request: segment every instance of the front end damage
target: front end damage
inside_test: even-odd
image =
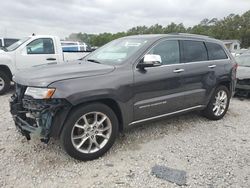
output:
[[[24,95],[26,88],[26,86],[16,85],[16,93],[11,96],[10,103],[10,111],[13,117],[16,126],[19,131],[30,141],[30,134],[35,134],[39,136],[42,142],[48,143],[52,131],[52,127],[58,124],[62,123],[62,121],[56,121],[56,117],[63,111],[69,111],[70,105],[66,100],[62,99],[33,99],[32,97]]]

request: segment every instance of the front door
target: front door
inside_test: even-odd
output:
[[[16,65],[18,70],[29,68],[40,65],[49,63],[56,62],[58,59],[58,54],[55,53],[54,43],[52,38],[38,38],[40,39],[36,39],[31,42],[22,49],[21,50],[16,52]]]
[[[141,70],[135,67],[134,74],[134,121],[142,120],[147,118],[151,118],[180,110],[183,108],[183,102],[181,99],[183,95],[185,95],[182,91],[183,76],[185,75],[185,65],[180,63],[179,40],[166,40],[158,42],[147,54],[156,54],[161,56],[162,61],[162,65],[157,67],[153,67],[145,68],[145,70]]]

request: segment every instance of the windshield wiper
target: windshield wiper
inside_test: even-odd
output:
[[[86,60],[94,63],[102,64],[100,62],[94,59],[88,59]]]

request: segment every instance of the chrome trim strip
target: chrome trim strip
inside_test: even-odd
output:
[[[151,120],[163,117],[172,115],[187,111],[198,108],[205,107],[205,105],[199,105],[197,106],[196,106],[188,108],[181,110],[180,110],[173,112],[169,113],[156,116],[140,120],[135,121],[130,123],[129,125],[137,124],[138,123]]]

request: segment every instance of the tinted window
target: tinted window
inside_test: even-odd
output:
[[[225,52],[222,47],[218,44],[212,43],[206,43],[206,44],[208,51],[209,60],[213,60],[226,59],[228,58]]]
[[[182,41],[183,49],[183,62],[190,62],[203,61],[208,60],[206,47],[205,46],[203,42],[197,41]]]
[[[33,41],[26,46],[27,52],[27,54],[54,54],[54,45],[52,39],[42,38],[44,39],[37,39]]]
[[[0,47],[2,47],[2,40],[0,38]]]
[[[175,64],[180,62],[179,44],[178,41],[166,40],[168,41],[163,41],[159,43],[148,52],[148,54],[153,54],[160,55],[162,60],[162,64]]]

